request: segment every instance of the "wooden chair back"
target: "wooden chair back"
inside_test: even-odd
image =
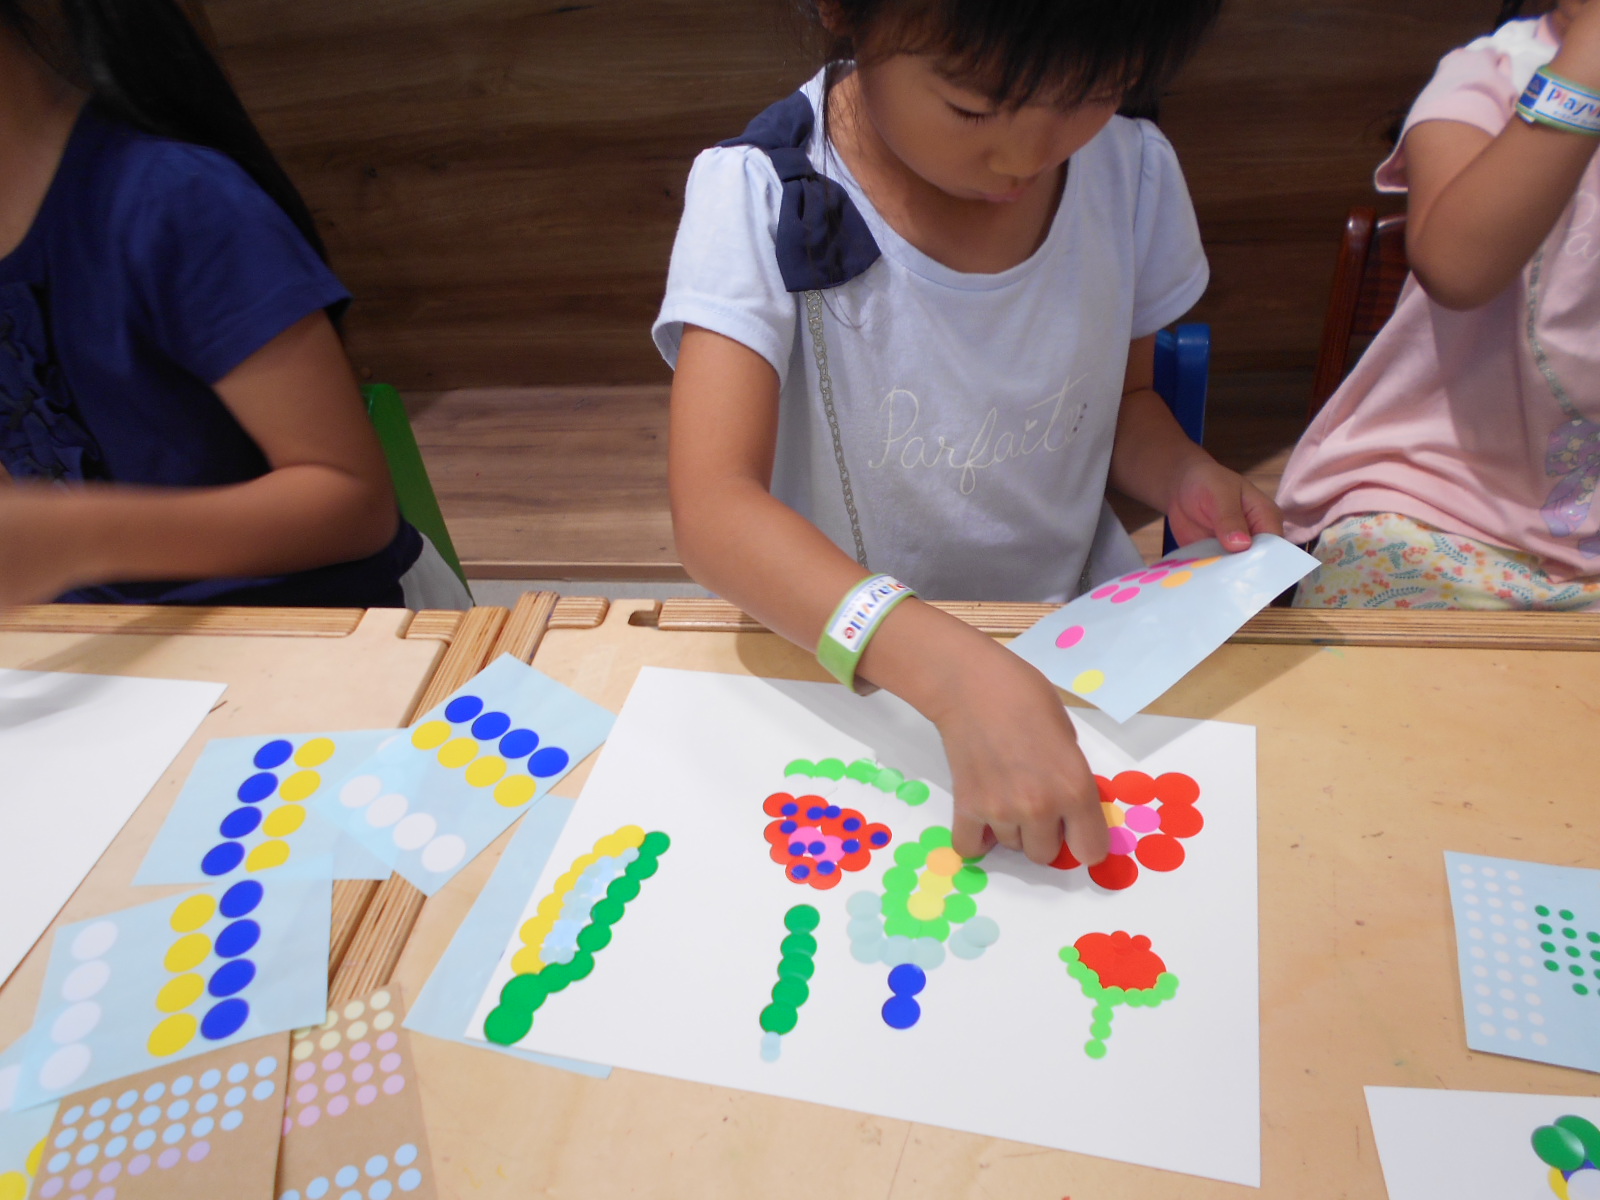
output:
[[[1314,376],[1307,420],[1315,417],[1342,380],[1348,368],[1352,339],[1376,334],[1392,314],[1409,271],[1405,247],[1405,213],[1379,217],[1372,207],[1355,207],[1348,215],[1340,250]]]

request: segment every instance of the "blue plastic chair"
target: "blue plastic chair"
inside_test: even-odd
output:
[[[1154,388],[1165,402],[1189,438],[1197,444],[1203,444],[1208,385],[1210,349],[1210,326],[1202,323],[1190,323],[1157,333],[1154,361]],[[1168,521],[1164,526],[1163,555],[1178,549]]]

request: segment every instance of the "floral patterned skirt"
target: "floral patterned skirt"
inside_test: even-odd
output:
[[[1396,513],[1368,513],[1345,518],[1326,528],[1311,551],[1323,564],[1299,585],[1293,602],[1296,607],[1576,611],[1600,608],[1600,576],[1587,576],[1563,582],[1550,578],[1534,555],[1489,544],[1441,530]]]

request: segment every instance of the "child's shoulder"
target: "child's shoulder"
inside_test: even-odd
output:
[[[241,208],[249,209],[272,202],[231,157],[210,148],[147,133],[93,109],[84,113],[83,154],[76,167],[80,185],[76,202],[93,206],[108,232],[126,231],[128,225],[155,218],[180,224],[190,219],[209,224],[225,215],[235,220]]]

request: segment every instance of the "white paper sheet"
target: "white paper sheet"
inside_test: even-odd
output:
[[[1594,1097],[1497,1093],[1367,1086],[1365,1092],[1389,1200],[1559,1200],[1591,1200],[1600,1195],[1600,1171],[1585,1165],[1563,1181],[1565,1192],[1553,1189],[1550,1168],[1531,1145],[1535,1131],[1571,1114],[1600,1125],[1600,1100]]]
[[[16,968],[224,692],[224,683],[0,670],[0,914],[0,983]]]
[[[840,687],[645,668],[523,913],[530,920],[574,862],[623,827],[667,836],[645,847],[656,867],[603,885],[609,936],[578,935],[587,972],[545,999],[520,1047],[908,1119],[1253,1185],[1259,1184],[1259,1085],[1254,730],[1244,726],[1143,716],[1120,727],[1100,713],[1074,714],[1087,757],[1098,774],[1187,772],[1199,785],[1204,827],[1186,837],[1181,867],[1143,871],[1125,890],[1105,891],[1081,868],[1061,872],[997,850],[981,863],[987,879],[928,958],[912,957],[923,977],[916,1022],[904,1030],[887,1024],[891,966],[869,912],[887,891],[883,877],[951,815],[949,770],[934,727],[888,693],[861,699]],[[858,841],[881,823],[893,839],[827,889],[794,880],[797,868],[774,860],[765,800],[782,789],[799,796],[815,785],[846,820],[859,811]],[[1180,986],[1157,1007],[1114,1005],[1109,1036],[1091,1037],[1095,1008],[1059,955],[1088,933],[1146,936]],[[865,782],[784,775],[792,759],[867,759],[895,769]],[[482,1039],[528,927],[521,922],[468,1032]],[[782,993],[798,1000],[796,1023],[768,1062],[762,1014]],[[799,905],[816,909],[817,928],[793,941],[785,918]],[[987,920],[998,940],[972,935]],[[1104,1057],[1090,1057],[1089,1041],[1102,1041]]]

